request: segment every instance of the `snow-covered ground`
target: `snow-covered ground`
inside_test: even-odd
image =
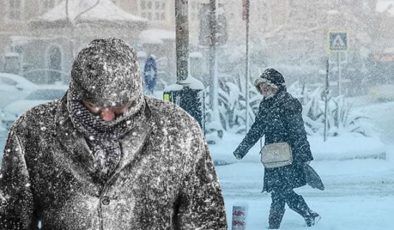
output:
[[[349,135],[338,138],[331,138],[325,143],[319,138],[309,138],[312,150],[316,159],[311,164],[320,175],[325,184],[325,191],[316,190],[306,186],[295,190],[303,195],[310,207],[321,215],[323,219],[312,229],[343,230],[353,229],[364,230],[388,230],[394,229],[394,223],[392,219],[394,211],[394,132],[394,102],[371,105],[361,104],[356,109],[369,116],[380,132],[378,138],[370,138],[364,139]],[[259,162],[259,144],[256,144],[242,161],[236,161],[231,154],[244,136],[226,133],[222,141],[210,147],[212,157],[217,160],[224,160],[232,164],[216,167],[223,190],[229,226],[231,230],[231,217],[233,205],[248,204],[247,230],[255,230],[267,228],[268,215],[271,199],[269,193],[262,193],[264,168]],[[283,219],[281,229],[305,229],[304,220],[297,214],[288,208]],[[384,157],[372,158],[380,155],[384,153]]]
[[[315,161],[311,164],[320,175],[325,184],[325,191],[316,190],[306,186],[297,190],[306,200],[312,209],[321,214],[322,218],[315,229],[394,229],[394,223],[391,218],[394,211],[394,158],[394,145],[387,152],[388,159],[364,159],[342,160],[329,160]],[[232,206],[239,203],[248,204],[249,210],[247,225],[248,230],[261,229],[266,226],[271,199],[269,194],[261,193],[264,169],[259,162],[246,162],[240,161],[239,163],[216,167],[224,194],[229,226],[231,226],[231,220]],[[282,229],[304,229],[303,219],[288,208],[282,224]]]
[[[325,191],[316,190],[307,186],[295,190],[303,195],[310,207],[323,217],[314,229],[339,230],[343,229],[389,230],[394,229],[394,222],[392,218],[394,210],[394,102],[376,104],[363,98],[356,100],[354,105],[357,111],[370,117],[379,134],[377,137],[363,138],[349,134],[335,138],[329,138],[327,142],[323,142],[321,137],[308,137],[315,159],[311,164],[320,175],[325,184]],[[231,228],[231,217],[233,204],[248,204],[247,230],[256,230],[266,228],[269,209],[271,199],[269,194],[261,193],[263,181],[264,168],[259,162],[259,144],[256,144],[242,161],[235,160],[232,153],[244,136],[229,133],[225,133],[224,139],[214,145],[210,145],[210,149],[213,159],[232,163],[227,165],[216,167],[217,172],[222,186],[230,230]],[[282,229],[305,229],[304,220],[288,208],[282,223]],[[4,145],[7,134],[5,130],[0,130],[0,145]]]

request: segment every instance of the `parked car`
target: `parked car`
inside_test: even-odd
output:
[[[64,96],[66,91],[69,87],[66,85],[38,85],[37,89],[33,91],[29,94],[23,99],[15,101],[11,103],[4,107],[4,112],[11,115],[4,118],[3,122],[6,128],[8,129],[16,119],[16,118],[29,109],[40,104],[43,104],[52,101],[60,99]]]
[[[0,73],[0,108],[2,108],[8,104],[14,101],[21,99],[25,97],[31,92],[36,89],[37,89],[38,86],[25,78],[21,76],[14,74],[4,73]]]

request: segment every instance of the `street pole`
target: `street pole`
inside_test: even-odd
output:
[[[188,76],[188,71],[189,65],[188,61],[189,57],[189,37],[188,14],[188,0],[176,0],[175,3],[176,30],[176,64],[177,80],[177,84],[182,84],[182,82],[186,80]]]
[[[198,80],[189,75],[189,39],[188,16],[188,0],[175,0],[176,35],[176,56],[177,80],[176,84],[170,85],[165,88],[163,92],[163,101],[167,102],[171,102],[179,106],[197,120],[201,128],[204,128],[205,124],[204,115],[205,113],[203,103],[204,105],[204,85]]]
[[[245,63],[245,88],[246,108],[246,116],[245,114],[246,122],[246,132],[248,131],[249,127],[249,115],[248,117],[249,111],[249,87],[248,89],[249,81],[249,17],[250,1],[248,0],[244,0],[245,2],[245,15],[244,15],[246,26],[246,43],[245,50],[246,54]]]
[[[328,102],[329,84],[329,61],[327,58],[326,67],[325,85],[324,97],[325,103],[324,120],[324,143],[327,139],[327,135],[328,123],[327,119],[328,107]]]
[[[218,4],[217,0],[209,0],[210,11],[209,22],[210,33],[209,54],[209,64],[210,86],[210,106],[212,111],[213,119],[218,119],[218,85],[217,54],[217,14]]]
[[[337,61],[338,77],[338,95],[341,95],[341,75],[340,60],[340,52],[337,52]]]

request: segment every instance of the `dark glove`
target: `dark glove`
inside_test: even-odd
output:
[[[236,159],[241,160],[245,155],[245,154],[238,150],[236,150],[233,152],[233,156],[234,155]]]

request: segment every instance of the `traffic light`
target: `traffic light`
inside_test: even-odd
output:
[[[171,102],[181,107],[193,117],[196,119],[202,129],[205,129],[205,122],[204,117],[205,111],[204,100],[205,102],[204,88],[201,82],[199,84],[181,85],[175,84],[170,86],[164,90],[163,95],[163,101],[167,102]]]
[[[216,44],[219,45],[223,45],[227,42],[228,38],[227,27],[227,21],[223,10],[218,11],[222,13],[218,14],[216,28]]]

